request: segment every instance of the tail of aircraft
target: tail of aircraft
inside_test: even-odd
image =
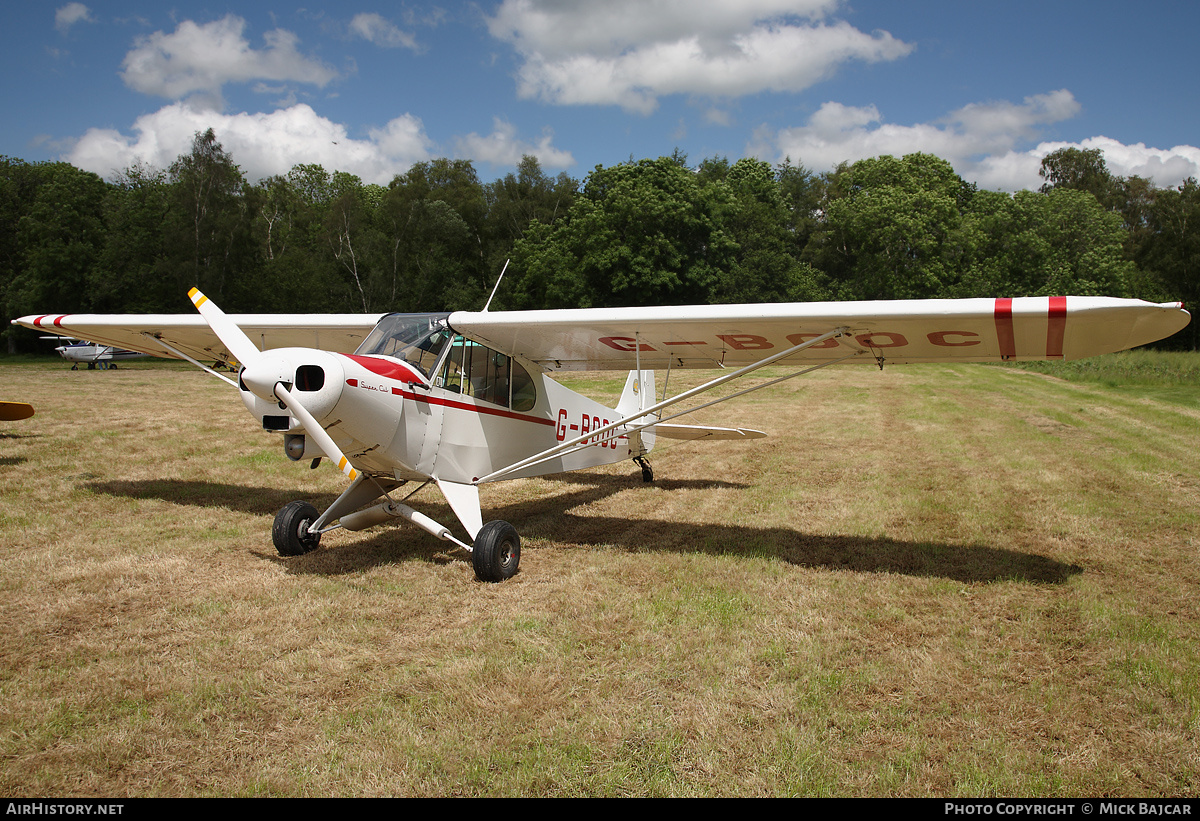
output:
[[[658,402],[655,381],[655,372],[651,370],[635,370],[629,372],[624,390],[615,410],[623,418],[631,420],[626,427],[629,444],[629,453],[635,463],[641,468],[644,482],[653,481],[653,470],[645,457],[654,447],[657,437],[678,440],[740,440],[765,437],[765,433],[756,430],[695,425],[683,425],[658,422],[661,417],[657,412],[644,414],[645,410],[654,406]]]
[[[766,437],[765,432],[749,429],[663,423],[656,422],[661,416],[653,412],[631,423],[630,427],[650,426],[630,435],[631,447],[636,455],[638,448],[633,446],[640,435],[641,456],[647,453],[654,447],[657,437],[676,440],[740,440]],[[655,371],[651,370],[630,371],[620,400],[616,408],[617,413],[626,418],[635,415],[656,403]]]
[[[629,371],[625,387],[615,410],[623,418],[634,416],[643,410],[653,405],[656,401],[655,374],[653,370]],[[636,460],[651,451],[655,442],[655,427],[647,427],[629,434],[631,453]],[[659,418],[657,414],[649,414],[632,421],[631,426],[636,428],[653,423]]]

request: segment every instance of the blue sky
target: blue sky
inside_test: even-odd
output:
[[[1150,176],[1162,188],[1200,174],[1200,118],[1195,40],[1200,28],[1200,2],[1182,2],[890,0],[489,0],[469,3],[277,2],[166,5],[131,0],[112,3],[8,3],[0,13],[1,154],[33,161],[63,159],[107,177],[139,161],[162,169],[188,148],[194,132],[210,127],[252,181],[310,161],[382,184],[417,162],[443,156],[471,159],[485,182],[509,172],[524,153],[538,156],[545,170],[584,178],[593,167],[683,150],[690,158],[754,156],[775,163],[787,157],[819,172],[862,157],[923,151],[949,159],[961,175],[987,189],[1036,188],[1039,158],[1060,146],[1101,147],[1114,174]]]

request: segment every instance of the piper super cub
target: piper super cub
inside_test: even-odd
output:
[[[191,362],[236,386],[244,403],[265,430],[282,433],[285,453],[294,460],[331,458],[351,483],[323,513],[304,500],[287,504],[274,519],[273,542],[281,555],[298,555],[317,549],[322,534],[337,527],[356,531],[401,517],[471,553],[475,573],[481,581],[503,581],[518,571],[521,541],[513,525],[503,521],[483,522],[478,487],[487,482],[557,473],[632,459],[652,478],[646,458],[658,436],[679,439],[741,439],[765,436],[760,431],[671,424],[677,416],[837,363],[985,362],[1074,359],[1127,349],[1169,336],[1186,326],[1191,317],[1180,304],[1097,297],[1071,297],[691,306],[503,312],[365,315],[227,315],[196,289],[190,291],[197,315],[42,315],[13,320],[18,324]],[[613,410],[561,386],[547,375],[555,370],[630,370],[621,399]],[[409,482],[436,483],[466,532],[467,540],[404,503],[391,493]],[[794,372],[664,417],[663,411],[768,365],[790,365]],[[664,389],[674,368],[710,368],[724,371],[703,385],[669,397],[656,395],[655,370],[666,370]],[[242,366],[235,382],[200,362],[213,359]]]

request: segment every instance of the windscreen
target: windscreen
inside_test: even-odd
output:
[[[417,368],[428,378],[444,346],[454,335],[447,325],[448,313],[431,314],[392,314],[383,318],[370,333],[355,353],[359,355],[383,355],[400,359]]]

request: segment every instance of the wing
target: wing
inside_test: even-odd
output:
[[[231,355],[198,313],[158,315],[93,315],[81,314],[26,316],[12,322],[37,330],[48,331],[166,358],[181,358],[155,341],[159,340],[200,361],[229,360]],[[384,314],[244,314],[230,316],[261,350],[284,347],[311,347],[351,354]]]
[[[858,349],[871,353],[855,361],[900,363],[1075,359],[1127,349],[1165,338],[1186,326],[1191,317],[1180,303],[1155,304],[1137,300],[1096,297],[1033,297],[1023,298],[723,305],[513,312],[457,312],[450,315],[450,326],[471,339],[553,370],[591,370],[676,367],[707,368],[749,364],[838,328],[847,328],[848,336],[827,340],[787,359],[791,362],[828,361]]]

